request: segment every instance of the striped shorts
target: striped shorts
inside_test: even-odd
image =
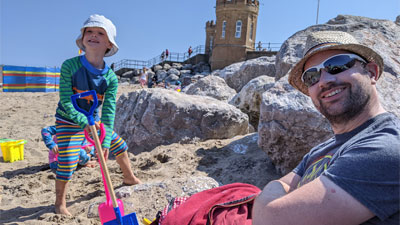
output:
[[[72,125],[60,120],[56,120],[56,132],[57,140],[59,151],[58,160],[58,164],[56,172],[56,180],[68,181],[71,179],[72,175],[76,169],[79,161],[79,156],[81,148],[81,144],[85,137],[84,132],[80,126],[76,125]],[[111,139],[110,152],[117,157],[121,154],[127,151],[128,147],[124,140],[120,138],[118,134],[113,131]]]

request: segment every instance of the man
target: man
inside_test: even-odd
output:
[[[270,224],[322,225],[333,224],[399,224],[400,152],[400,120],[392,114],[385,111],[379,102],[376,85],[384,67],[382,57],[369,47],[359,44],[351,34],[337,31],[321,31],[310,34],[307,39],[304,57],[294,66],[289,75],[289,83],[294,87],[311,98],[314,105],[329,121],[335,136],[312,149],[294,170],[280,179],[269,182],[255,201],[253,211],[253,225]]]

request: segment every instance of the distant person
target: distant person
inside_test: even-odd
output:
[[[162,62],[164,61],[165,57],[165,52],[164,50],[161,54],[160,58]]]
[[[349,33],[338,31],[320,31],[311,33],[307,38],[303,58],[291,69],[288,79],[290,84],[304,94],[309,96],[315,107],[330,123],[334,136],[311,149],[303,158],[293,171],[279,179],[269,182],[257,197],[253,206],[252,225],[277,224],[337,225],[380,224],[399,224],[400,192],[400,119],[383,108],[377,90],[377,83],[384,69],[383,59],[378,53],[369,47],[361,44]]]
[[[115,41],[116,35],[116,29],[113,23],[108,19],[101,15],[93,14],[85,21],[83,26],[80,30],[80,34],[76,40],[77,45],[86,54],[69,59],[62,64],[60,76],[60,90],[59,94],[60,98],[56,112],[56,133],[58,140],[63,140],[58,142],[58,150],[59,154],[55,185],[56,193],[55,210],[57,214],[71,215],[67,208],[66,201],[68,182],[70,181],[78,163],[80,146],[84,138],[83,136],[84,130],[90,131],[88,121],[85,115],[75,110],[70,99],[71,95],[84,92],[90,90],[96,90],[98,101],[98,105],[94,112],[95,125],[98,130],[100,127],[100,108],[101,110],[101,121],[104,125],[106,130],[106,135],[102,145],[107,160],[109,151],[116,156],[116,161],[119,165],[123,174],[123,183],[130,185],[138,184],[140,181],[133,173],[131,167],[130,160],[127,153],[127,144],[113,131],[115,114],[118,80],[115,74],[104,61],[104,57],[112,56],[118,51],[118,47]],[[84,110],[88,111],[92,105],[93,99],[88,98],[86,99],[78,99],[77,104]],[[121,145],[119,149],[112,149],[114,144]]]
[[[46,127],[41,130],[41,134],[44,142],[46,146],[49,150],[48,158],[49,160],[49,165],[51,169],[57,169],[58,165],[58,160],[57,162],[59,148],[58,150],[58,148],[56,134],[56,126],[50,126]],[[88,145],[88,144],[85,139],[81,144],[81,148],[79,154],[79,159],[78,164],[82,166],[94,167],[96,163],[96,162],[91,160],[91,158],[95,155],[94,148],[93,146]]]
[[[165,53],[166,60],[168,60],[169,54],[169,50],[167,49],[166,48]]]
[[[260,40],[257,45],[257,50],[260,51],[262,50],[262,43]]]
[[[189,59],[191,55],[193,51],[192,52],[192,47],[190,46],[188,50],[188,53]]]
[[[147,83],[148,79],[147,68],[145,67],[143,67],[142,72],[141,72],[139,80],[140,82],[141,87],[144,88]]]

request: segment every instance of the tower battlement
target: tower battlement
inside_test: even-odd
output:
[[[259,0],[216,0],[216,22],[208,21],[206,24],[206,54],[208,54],[210,63],[212,69],[220,69],[235,62],[242,61],[246,59],[248,51],[254,51],[255,47],[257,20],[259,8]]]
[[[259,7],[259,1],[257,0],[217,0],[216,3],[217,8],[219,6],[236,5],[247,5]]]

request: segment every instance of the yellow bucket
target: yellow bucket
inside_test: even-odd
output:
[[[24,158],[24,145],[26,142],[26,140],[15,140],[11,141],[8,141],[0,143],[0,147],[3,155],[3,158],[4,162],[12,162],[25,159]]]

